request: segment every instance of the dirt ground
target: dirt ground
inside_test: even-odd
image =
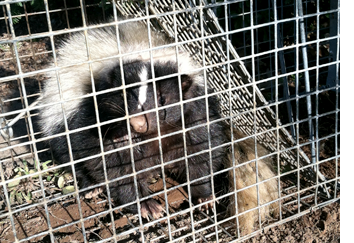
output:
[[[53,233],[55,242],[83,242],[82,226],[85,226],[86,239],[91,242],[108,238],[113,236],[111,215],[104,213],[107,209],[107,201],[101,199],[89,200],[81,199],[80,202],[82,217],[87,218],[82,224],[80,221],[80,214],[76,200],[73,198],[61,202],[57,202],[48,205],[48,216],[43,206],[38,206],[30,210],[26,210],[14,215],[15,229],[18,239],[23,239],[48,230],[48,226],[47,217],[48,217],[52,228],[57,228]],[[252,238],[245,241],[246,242],[340,242],[340,204],[337,202],[312,212],[289,222],[268,229]],[[116,234],[125,234],[131,227],[139,225],[138,215],[124,214],[120,211],[116,210],[113,215]],[[152,226],[144,228],[145,240],[155,242],[168,242],[168,237],[167,233],[168,226],[166,220],[162,220]],[[190,218],[188,213],[169,218],[172,231],[175,231],[173,237],[178,238],[190,233]],[[13,242],[14,238],[13,231],[8,218],[0,221],[0,234],[1,242]],[[178,191],[174,191],[168,195],[168,199],[174,205],[170,205],[170,213],[184,206],[186,195]],[[134,231],[129,234],[118,237],[119,242],[141,242],[141,236],[138,231]],[[199,212],[194,212],[194,220],[199,221],[205,221],[194,227],[197,229],[208,225],[204,216]],[[49,234],[45,234],[31,239],[29,242],[52,242]],[[224,234],[219,232],[219,242],[229,242],[237,237]],[[204,240],[208,242],[216,242],[215,237],[207,237],[208,233],[213,233],[213,229],[200,232],[205,236]],[[178,242],[188,242],[192,240],[190,236]],[[202,239],[201,235],[197,235],[197,239]],[[149,223],[144,219],[144,224]]]
[[[78,204],[75,197],[67,197],[60,200],[55,200],[45,207],[41,204],[14,214],[14,230],[9,217],[0,217],[0,242],[14,242],[14,232],[19,240],[53,229],[52,236],[46,233],[31,239],[27,242],[83,242],[85,238],[81,230],[85,227],[85,237],[87,241],[92,242],[104,239],[117,234],[123,234],[119,238],[119,242],[141,242],[141,235],[138,230],[129,231],[140,224],[138,215],[127,214],[119,210],[115,210],[111,215],[104,212],[110,208],[104,195],[92,199],[80,199],[81,213],[78,209]],[[244,242],[302,242],[308,243],[316,242],[340,242],[340,204],[339,200],[329,205],[293,220],[268,229]],[[180,215],[173,217],[169,221],[163,220],[153,224],[149,227],[139,229],[144,232],[146,242],[168,242],[168,226],[175,232],[172,237],[177,238],[191,233],[190,214],[185,210],[189,207],[186,197],[186,193],[181,189],[169,192],[168,197],[170,212],[181,211]],[[34,47],[39,52],[44,52],[34,58],[30,55],[22,60],[22,69],[26,71],[38,70],[50,58],[50,54],[46,53],[47,41],[30,43],[24,43],[20,48],[20,55],[30,54],[30,49]],[[336,174],[340,175],[340,160],[337,169],[334,159],[322,164],[320,170],[329,178],[335,178]],[[330,138],[322,144],[321,160],[334,157],[334,138]],[[211,224],[207,215],[195,210],[193,218],[199,222],[194,225],[195,229],[201,229]],[[12,61],[2,61],[0,65],[0,78],[16,73],[15,66]],[[214,228],[212,227],[207,230],[203,230],[196,234],[196,239],[208,242],[216,242],[215,236],[213,236]],[[237,238],[233,235],[219,232],[219,242],[228,242]],[[3,60],[12,56],[10,49],[2,48],[0,52],[0,59]],[[7,211],[4,194],[0,196],[0,214]],[[330,130],[334,128],[328,129],[328,125],[333,126],[333,118],[329,117],[319,129]],[[10,83],[0,84],[0,91],[2,95],[9,92]],[[325,93],[321,97],[322,101],[333,103],[333,95]],[[160,180],[151,186],[157,190],[161,189],[162,184]],[[14,176],[12,171],[15,167],[10,164],[6,175]],[[192,235],[177,242],[185,242],[193,240]],[[164,204],[163,194],[156,198]],[[172,180],[168,180],[169,187],[176,184]],[[84,218],[88,217],[85,221],[80,221],[80,213]],[[111,229],[113,220],[116,232]],[[6,146],[5,142],[1,139],[0,144]],[[333,111],[332,105],[326,108]],[[15,153],[20,154],[26,151],[18,151]],[[52,197],[60,196],[60,192]],[[299,129],[307,130],[306,126]],[[144,219],[144,224],[150,224]]]
[[[48,225],[47,218],[49,218],[51,227],[57,229],[53,233],[56,242],[83,242],[82,226],[84,226],[86,234],[86,239],[91,242],[108,238],[113,236],[111,215],[113,217],[116,234],[124,234],[131,228],[140,224],[137,215],[125,214],[116,209],[112,215],[105,213],[108,208],[107,200],[103,197],[99,197],[94,199],[88,200],[81,198],[80,205],[83,218],[87,218],[82,224],[80,221],[80,213],[75,198],[68,198],[65,200],[49,204],[47,212],[43,206],[37,206],[29,210],[25,210],[14,215],[15,229],[18,239],[23,239],[48,230]],[[340,203],[336,202],[291,221],[265,230],[256,236],[245,241],[246,242],[340,242]],[[168,226],[166,220],[162,221],[144,229],[145,240],[153,242],[168,242],[168,237],[167,233]],[[169,218],[171,227],[174,232],[173,237],[178,238],[190,233],[190,218],[188,213]],[[175,190],[167,194],[170,205],[170,213],[188,207],[186,204],[186,193],[182,190]],[[0,234],[1,242],[13,242],[14,238],[13,231],[8,217],[0,222]],[[138,231],[134,231],[129,234],[118,237],[119,242],[141,242],[141,236]],[[205,214],[195,211],[194,216],[194,220],[202,223],[195,225],[195,228],[207,227],[209,223]],[[46,234],[33,238],[28,242],[51,242],[51,238],[47,233]],[[219,242],[229,242],[237,237],[224,234],[219,231]],[[201,232],[205,237],[206,242],[216,242],[215,237],[207,237],[207,235],[213,233],[213,229],[209,229]],[[162,180],[159,181],[153,185],[152,189],[158,190],[162,188]],[[191,236],[177,242],[188,242],[192,240]],[[177,184],[168,178],[168,187]],[[163,194],[155,199],[157,199],[163,204]],[[149,222],[144,219],[143,223],[147,224]],[[200,235],[197,235],[197,239],[202,239]]]

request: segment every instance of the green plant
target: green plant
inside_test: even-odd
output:
[[[16,180],[14,180],[8,183],[8,189],[10,193],[10,204],[22,204],[25,202],[30,203],[34,200],[33,191],[40,188],[39,174],[35,174],[38,170],[38,165],[41,170],[46,170],[54,166],[49,164],[53,162],[51,160],[42,163],[34,162],[33,168],[30,168],[27,162],[25,160],[22,167],[18,167],[14,169],[15,174],[14,179],[19,178]],[[66,186],[67,180],[71,178],[70,173],[66,173],[59,169],[54,169],[51,171],[47,171],[41,174],[43,181],[47,184],[53,184],[57,186],[53,188],[56,191],[61,191],[64,195],[75,191],[74,187],[70,185]],[[23,178],[24,175],[32,175],[28,177]]]
[[[39,187],[36,184],[33,179],[39,178],[38,177],[38,175],[34,175],[29,177],[23,178],[20,178],[25,175],[34,174],[36,171],[36,169],[30,169],[26,161],[23,162],[23,167],[18,167],[13,170],[16,174],[14,178],[19,178],[21,179],[11,181],[13,182],[8,183],[8,187],[10,192],[10,200],[11,204],[15,204],[17,202],[21,205],[25,200],[28,204],[32,202],[32,191]],[[49,161],[42,164],[46,167],[49,162],[52,162],[50,161]]]
[[[17,16],[18,15],[24,14],[24,7],[22,2],[18,2],[11,5],[11,12],[12,16],[16,16],[15,17],[12,18],[13,23],[15,24],[19,23],[22,17],[23,16]],[[44,4],[43,0],[33,0],[25,3],[28,8],[29,11],[36,11],[43,10],[44,8]]]

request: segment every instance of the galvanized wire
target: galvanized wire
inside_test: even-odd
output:
[[[10,81],[19,80],[22,96],[10,101],[21,100],[24,108],[0,114],[0,118],[16,116],[6,124],[9,128],[26,114],[29,141],[16,143],[20,137],[9,138],[8,146],[0,147],[0,153],[29,145],[32,153],[12,156],[8,158],[1,158],[1,163],[9,162],[32,154],[39,162],[37,143],[53,138],[65,135],[70,147],[70,134],[135,117],[127,113],[125,117],[112,120],[108,122],[100,122],[96,96],[117,90],[125,90],[135,85],[96,92],[91,69],[92,93],[71,100],[92,97],[95,103],[97,124],[69,131],[67,118],[63,119],[67,131],[44,138],[38,137],[32,126],[31,115],[39,106],[35,103],[30,104],[27,99],[34,96],[26,94],[24,79],[54,71],[61,91],[59,72],[63,67],[38,68],[34,71],[24,72],[21,68],[21,58],[51,53],[56,65],[56,49],[54,43],[54,36],[82,31],[87,38],[87,30],[111,25],[115,26],[118,34],[118,22],[144,21],[148,26],[151,68],[152,74],[154,69],[152,52],[160,48],[173,47],[176,51],[176,59],[179,64],[179,48],[188,51],[200,64],[198,70],[203,73],[206,88],[204,98],[208,108],[208,97],[217,96],[221,99],[222,120],[229,121],[231,134],[235,128],[240,130],[255,141],[255,159],[244,164],[255,163],[256,183],[244,188],[230,192],[222,196],[216,197],[213,176],[230,170],[230,167],[220,172],[210,171],[213,200],[225,198],[232,195],[237,205],[237,193],[256,185],[258,196],[258,212],[265,206],[274,202],[269,202],[260,206],[259,189],[261,184],[276,177],[278,184],[280,219],[268,227],[281,224],[317,208],[337,200],[337,194],[339,178],[338,163],[340,158],[338,149],[339,123],[339,81],[338,72],[340,64],[339,55],[339,2],[329,10],[320,11],[320,2],[317,0],[317,9],[315,13],[302,12],[303,1],[297,0],[293,4],[296,15],[291,18],[282,19],[278,14],[279,2],[270,0],[268,12],[273,12],[273,19],[265,23],[257,23],[258,9],[253,1],[240,0],[219,2],[193,1],[115,1],[113,9],[114,20],[109,23],[103,23],[92,25],[87,24],[86,8],[97,5],[85,6],[84,0],[80,0],[80,6],[67,8],[64,0],[65,9],[49,9],[48,2],[44,0],[45,11],[12,15],[10,5],[26,1],[0,1],[0,6],[7,9],[0,21],[6,21],[10,38],[0,40],[0,45],[13,45],[14,57],[2,61],[15,61],[18,69],[16,74],[0,78],[0,84],[5,84]],[[10,206],[1,216],[10,219],[12,229],[16,242],[24,242],[49,233],[51,242],[55,241],[54,231],[80,223],[84,242],[88,241],[84,224],[86,220],[103,216],[109,214],[113,235],[107,239],[103,239],[99,242],[112,241],[117,242],[120,238],[138,231],[142,242],[147,241],[143,228],[158,225],[162,228],[163,221],[167,219],[167,229],[163,235],[153,240],[168,240],[173,243],[181,240],[206,241],[212,237],[219,241],[223,235],[229,232],[223,225],[231,218],[235,218],[238,226],[238,216],[246,214],[250,210],[239,213],[236,206],[236,215],[222,220],[218,214],[214,202],[214,213],[205,216],[210,225],[201,227],[194,215],[196,207],[189,199],[189,208],[176,212],[170,212],[167,201],[167,194],[180,186],[167,187],[164,167],[177,161],[163,162],[161,139],[179,133],[183,135],[185,154],[184,158],[187,170],[187,182],[181,185],[188,187],[188,198],[191,198],[188,165],[188,158],[196,155],[187,155],[186,133],[192,128],[186,128],[183,119],[181,131],[162,136],[158,126],[158,138],[161,164],[136,172],[132,147],[155,140],[142,141],[136,144],[132,142],[130,127],[128,124],[129,146],[105,152],[103,146],[102,135],[99,128],[101,153],[75,161],[69,146],[70,162],[55,168],[72,167],[75,192],[69,195],[75,196],[79,211],[80,219],[52,229],[49,217],[49,204],[64,200],[69,196],[46,197],[42,174],[52,169],[42,170],[38,164],[37,173],[22,176],[22,178],[39,175],[41,201],[32,205]],[[126,205],[116,206],[111,203],[109,184],[129,176],[108,180],[105,162],[105,155],[120,151],[129,147],[131,153],[135,192],[138,196],[137,175],[153,169],[162,168],[163,191],[142,198],[137,197],[135,202]],[[15,224],[14,215],[37,206],[45,207],[48,230],[22,239],[18,239]],[[78,189],[75,172],[75,164],[99,157],[103,159],[105,182],[83,189]],[[105,211],[86,217],[82,213],[78,194],[102,186],[106,186],[108,207]],[[163,218],[147,223],[143,222],[140,210],[140,201],[156,196],[162,192],[164,196],[166,214]],[[303,23],[306,18],[315,17],[319,23],[320,15],[331,14],[331,36],[319,39],[320,27],[317,23],[317,39],[312,41],[306,40],[306,30]],[[139,226],[130,223],[131,228],[125,232],[115,230],[114,211],[137,202]],[[20,56],[15,43],[48,37],[53,51],[34,52]],[[317,55],[314,67],[307,65],[307,45],[315,45],[318,54],[320,42],[329,41],[333,51],[332,59],[321,65],[322,58]],[[336,94],[335,110],[320,114],[316,103],[314,115],[311,106],[311,97],[315,95],[317,102],[321,93],[334,90]],[[258,163],[262,158],[276,156],[277,172],[275,177],[260,182]],[[191,232],[177,238],[173,234],[182,230],[173,230],[171,220],[173,216],[189,214]],[[247,47],[234,47],[231,42],[234,34],[241,33],[246,44],[246,30],[251,32],[251,55],[242,57],[235,51]],[[274,46],[269,42],[270,50],[260,53],[258,47],[263,43],[258,41],[257,30],[266,26],[269,30],[274,26]],[[48,23],[48,32],[31,34],[27,17],[44,14]],[[175,40],[172,44],[153,48],[150,34],[153,29],[162,29]],[[296,23],[295,43],[291,46],[283,46],[281,29],[285,23],[291,21]],[[321,137],[318,130],[319,119],[330,115],[335,115],[335,133]],[[320,160],[319,153],[320,142],[335,137],[335,157]],[[50,14],[65,11],[68,29],[52,31]],[[256,61],[274,58],[274,75],[261,79],[260,68]],[[30,35],[15,36],[12,18],[25,17]],[[335,177],[327,180],[319,172],[320,164],[331,160],[335,160]],[[80,9],[84,26],[70,29],[68,10]],[[287,76],[296,75],[296,94],[279,97],[279,87],[283,86],[284,93],[288,93]],[[251,17],[250,26],[243,25],[242,29],[232,29],[231,20],[233,16]],[[1,180],[0,184],[4,192],[6,204],[11,205],[6,184],[17,180],[6,178],[2,166],[0,166]],[[290,124],[282,125],[279,121],[279,106],[286,103],[288,107]],[[309,141],[300,145],[299,125],[305,122],[309,123]],[[304,119],[299,118],[299,99],[308,99],[308,117]],[[297,180],[281,191],[281,178],[292,173],[297,173]],[[328,79],[334,81],[325,87],[319,87],[319,76],[324,68],[328,68]],[[295,65],[289,67],[284,65],[284,53],[296,50]],[[237,227],[237,237],[230,235],[232,242],[245,239],[263,230],[261,217],[259,213],[259,226],[255,232],[250,235],[241,237]],[[298,205],[297,212],[290,217],[284,218],[282,214],[286,207],[293,204]],[[305,73],[306,91],[300,94],[298,87],[300,71]],[[275,93],[271,101],[265,99],[262,92],[270,82],[273,86],[269,89]],[[230,5],[242,2],[242,13],[232,16]],[[86,64],[90,66],[97,61],[90,58],[90,47],[86,40],[88,60],[71,66]],[[257,149],[258,142],[270,150],[267,156],[258,156]],[[158,107],[156,88],[154,89],[155,108],[149,111],[156,112],[158,124],[158,113],[162,108]],[[119,52],[115,56],[106,58],[119,58],[121,73],[124,73],[122,61],[125,55]],[[311,147],[311,161],[300,148],[305,145]],[[311,185],[304,188],[300,179],[304,172]],[[311,71],[315,71],[316,89],[310,88]],[[137,17],[136,19],[118,20],[118,10],[121,15]],[[231,141],[220,146],[230,146],[233,153],[235,137],[231,136]],[[209,144],[208,148],[210,167],[212,162],[212,151],[209,132]],[[183,117],[183,105],[194,100],[183,101],[180,96],[181,117]],[[284,163],[292,167],[288,172],[280,172]],[[148,82],[156,87],[156,81],[162,80],[153,76]],[[219,7],[225,15],[218,20],[216,16]],[[334,184],[334,195],[330,196],[327,187]],[[244,63],[250,60],[252,66],[250,74]],[[167,77],[178,77],[181,92],[181,74],[175,74]],[[57,103],[41,105],[44,107],[63,103],[63,96]],[[298,50],[302,50],[303,58],[301,69]],[[295,103],[295,118],[291,111],[291,102]],[[206,93],[209,85],[216,91],[211,94]],[[233,157],[232,168],[240,168]],[[323,201],[323,190],[331,198]],[[300,210],[300,204],[308,205],[308,209]],[[220,20],[225,20],[225,29],[221,28]],[[305,203],[314,196],[314,204]],[[207,120],[207,128],[215,121]],[[249,12],[243,3],[250,3]],[[120,41],[117,33],[118,50],[120,50]],[[208,228],[209,234],[202,235]],[[285,129],[291,127],[291,134]],[[286,67],[294,71],[287,72]],[[235,175],[232,179],[236,185]],[[281,7],[285,6],[281,0]]]

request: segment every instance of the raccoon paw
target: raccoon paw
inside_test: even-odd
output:
[[[203,211],[205,210],[207,214],[209,214],[209,210],[210,208],[213,212],[214,211],[213,202],[214,201],[210,201],[213,199],[213,195],[209,195],[211,196],[204,198],[200,198],[197,200],[197,204],[199,204],[209,201],[209,202],[199,207],[199,210]]]
[[[149,220],[149,215],[153,217],[155,219],[157,219],[163,216],[163,212],[165,212],[165,209],[157,202],[153,199],[150,199],[141,203],[141,216],[146,219]]]

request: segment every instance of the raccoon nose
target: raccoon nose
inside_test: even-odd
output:
[[[134,117],[130,119],[130,124],[136,132],[140,133],[144,133],[147,132],[148,128],[145,115],[141,115],[141,116]]]

